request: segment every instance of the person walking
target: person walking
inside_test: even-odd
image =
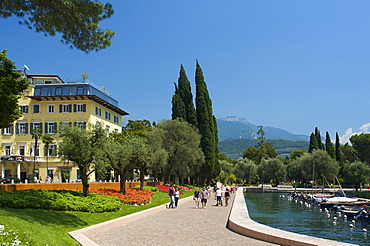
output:
[[[230,198],[230,193],[228,188],[226,188],[226,190],[224,194],[225,198],[225,207],[229,206],[228,205],[228,202]]]
[[[219,187],[216,191],[216,206],[222,206],[222,196],[223,190],[220,188]]]
[[[175,196],[175,191],[173,185],[171,185],[171,187],[169,189],[168,194],[170,198],[170,204],[167,206],[166,204],[166,208],[174,208]]]
[[[194,192],[193,200],[195,201],[196,209],[198,209],[200,205],[200,193],[199,188],[196,188],[196,190]]]
[[[175,206],[177,209],[178,205],[178,202],[180,194],[180,192],[178,188],[175,188],[175,193],[174,197],[175,201]]]
[[[203,190],[201,192],[201,198],[202,208],[205,209],[206,209],[207,201],[209,199],[209,195],[210,195],[207,189],[205,188],[207,187],[203,187]]]

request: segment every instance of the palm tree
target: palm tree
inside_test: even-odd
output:
[[[42,137],[42,141],[45,145],[46,151],[45,150],[46,156],[46,160],[47,172],[47,176],[49,175],[48,170],[48,163],[49,149],[49,145],[54,139],[51,134],[45,133]]]
[[[36,128],[31,131],[32,139],[35,139],[34,150],[34,169],[33,174],[35,178],[36,175],[35,171],[36,157],[36,153],[38,141],[41,138],[42,134],[42,130],[40,128]]]

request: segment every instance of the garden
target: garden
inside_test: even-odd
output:
[[[167,192],[170,186],[160,186],[156,187],[146,187],[142,190],[135,188],[127,188],[125,196],[121,194],[118,189],[102,189],[90,190],[88,197],[83,197],[81,192],[77,192],[64,190],[54,190],[50,191],[42,190],[28,190],[8,192],[1,192],[0,211],[0,241],[5,245],[79,245],[78,243],[69,236],[68,232],[76,230],[144,210],[167,203],[169,200]],[[180,199],[192,195],[192,187],[178,186],[180,193]]]

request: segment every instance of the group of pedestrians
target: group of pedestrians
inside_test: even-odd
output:
[[[180,193],[177,187],[176,189],[172,184],[171,187],[169,189],[168,194],[170,198],[170,204],[165,206],[167,207],[165,208],[174,208],[178,207],[178,202],[180,195]]]
[[[216,205],[214,206],[223,206],[223,200],[225,203],[225,207],[227,207],[229,202],[230,196],[234,191],[234,186],[230,187],[220,186],[219,188],[216,184],[213,189],[209,186],[206,188],[205,186],[201,191],[198,187],[194,192],[193,199],[195,203],[196,209],[197,209],[201,208],[206,209],[207,203],[211,196],[211,193],[214,193],[214,197],[216,201]],[[178,207],[178,202],[180,194],[179,190],[175,187],[172,184],[169,189],[168,194],[170,198],[170,203],[165,207],[168,208],[174,208]]]

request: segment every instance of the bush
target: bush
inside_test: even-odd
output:
[[[0,195],[3,199],[0,199],[0,207],[6,207],[22,209],[28,208],[37,209],[41,209],[59,211],[76,211],[97,213],[98,212],[105,212],[118,211],[121,207],[121,203],[119,199],[92,193],[86,197],[82,196],[82,192],[78,192],[63,190],[37,190],[32,189],[28,190],[22,190],[10,192],[6,191],[0,191]]]

